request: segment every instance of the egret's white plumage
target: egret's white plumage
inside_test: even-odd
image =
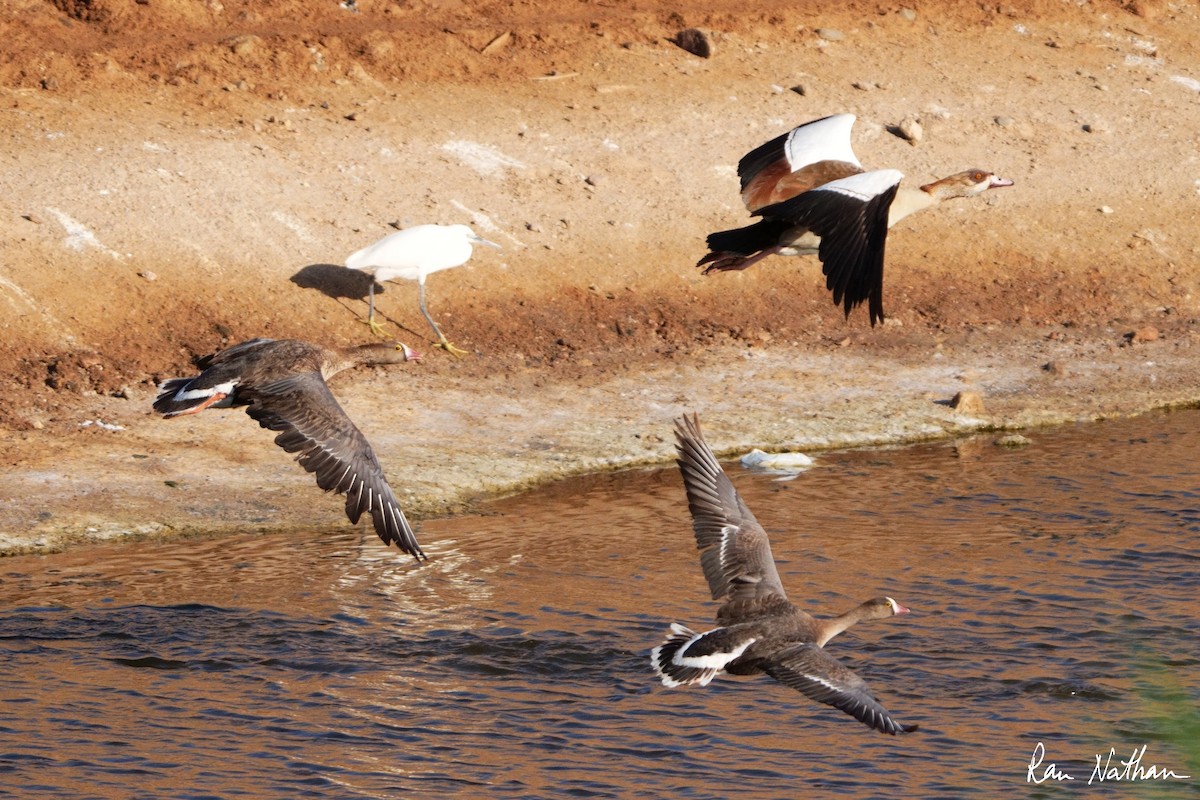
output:
[[[418,281],[420,310],[437,335],[439,346],[456,355],[463,353],[448,341],[427,310],[425,299],[425,278],[431,273],[459,266],[471,257],[473,243],[499,248],[497,244],[480,237],[468,226],[459,224],[447,226],[426,224],[397,231],[354,253],[346,259],[346,267],[371,274],[373,278],[369,291],[369,313],[367,322],[375,333],[380,333],[381,329],[374,319],[374,283],[401,278]]]

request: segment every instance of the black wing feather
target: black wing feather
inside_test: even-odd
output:
[[[842,305],[846,314],[866,300],[872,326],[885,319],[882,304],[883,271],[888,224],[888,212],[899,186],[895,184],[865,202],[858,198],[835,191],[818,188],[760,210],[756,213],[766,218],[786,220],[796,227],[805,227],[820,237],[818,258],[822,261],[827,287],[832,291],[834,303]]]

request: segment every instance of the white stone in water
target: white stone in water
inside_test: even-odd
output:
[[[800,471],[813,465],[813,459],[805,454],[797,452],[767,453],[759,449],[755,448],[741,458],[740,463],[745,467],[771,470],[792,471]]]
[[[1012,433],[997,438],[994,442],[995,446],[1011,448],[1026,446],[1032,443],[1030,439],[1018,433]]]

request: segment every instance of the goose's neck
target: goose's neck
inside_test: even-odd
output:
[[[821,633],[816,644],[820,647],[833,638],[851,627],[861,620],[863,615],[863,607],[859,606],[838,616],[822,621],[821,628]]]
[[[937,203],[941,198],[923,188],[912,188],[901,185],[898,190],[889,210],[888,227],[907,216]]]
[[[321,369],[322,375],[326,380],[340,372],[361,365],[381,365],[401,363],[407,361],[407,355],[403,349],[388,343],[372,343],[348,348],[330,349],[325,352]]]

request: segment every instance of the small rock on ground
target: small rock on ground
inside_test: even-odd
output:
[[[973,391],[959,391],[952,399],[950,405],[954,410],[960,413],[970,415],[982,415],[987,413],[981,395]]]

